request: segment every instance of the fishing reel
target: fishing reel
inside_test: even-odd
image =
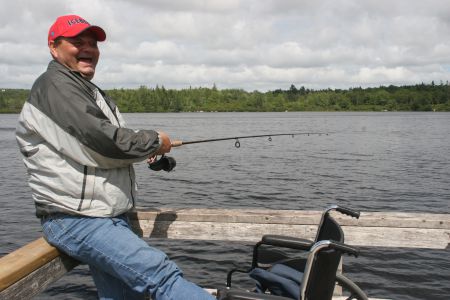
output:
[[[151,163],[150,162],[148,167],[152,170],[154,171],[158,171],[163,170],[167,172],[168,172],[172,171],[175,167],[176,165],[176,161],[174,158],[163,155],[162,155],[160,159],[155,161]]]

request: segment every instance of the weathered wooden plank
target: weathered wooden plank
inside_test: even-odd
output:
[[[133,226],[141,236],[148,237],[176,239],[246,241],[251,242],[255,242],[259,240],[263,234],[277,234],[294,236],[309,239],[314,239],[317,227],[313,225],[260,224],[240,223],[193,222],[189,222],[175,221],[175,222],[142,220],[138,221],[132,221]],[[359,246],[397,247],[416,248],[445,249],[449,242],[450,230],[436,229],[408,228],[343,226],[346,238],[346,243]]]
[[[164,210],[151,210],[139,211],[130,213],[130,220],[135,231],[142,236],[175,239],[194,239],[244,241],[257,241],[264,234],[281,234],[313,239],[322,213],[318,211],[228,210],[222,209],[186,209],[174,210],[166,209]],[[358,220],[336,214],[334,215],[343,228],[346,235],[346,242],[353,245],[364,246],[399,247],[445,249],[450,241],[450,217],[446,214],[429,214],[387,213],[363,213]]]
[[[23,300],[30,299],[42,292],[51,284],[60,278],[75,267],[78,263],[77,261],[63,254],[61,254],[55,258],[8,287],[0,292],[0,300]]]
[[[362,212],[359,219],[355,219],[333,212],[333,215],[342,226],[350,225],[364,227],[384,227],[409,228],[450,229],[450,214],[413,213],[399,212]]]
[[[134,219],[165,221],[219,222],[226,223],[247,223],[270,224],[288,224],[317,225],[323,212],[319,211],[283,210],[241,209],[149,209],[140,208],[129,213],[130,217]],[[379,227],[420,228],[445,229],[450,229],[450,214],[411,213],[401,212],[363,212],[358,220],[333,212],[333,215],[339,222],[343,226],[349,225],[367,227]]]

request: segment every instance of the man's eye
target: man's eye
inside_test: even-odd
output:
[[[85,45],[89,45],[90,47],[97,48],[97,41],[85,41],[77,39],[73,39],[75,40],[69,40],[70,43],[74,46],[78,48],[83,46]]]
[[[70,43],[75,46],[78,47],[82,45],[82,42],[78,40],[69,40]]]

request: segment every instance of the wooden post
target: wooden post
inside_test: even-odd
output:
[[[77,265],[79,264],[77,261],[61,253],[55,248],[47,243],[42,237],[9,254],[0,258],[0,299],[6,299],[10,300],[17,299],[29,299],[41,292],[50,284],[58,279]]]

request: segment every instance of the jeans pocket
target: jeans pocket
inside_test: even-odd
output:
[[[47,216],[41,219],[44,237],[47,241],[47,242],[61,250],[69,254],[70,248],[65,246],[64,240],[63,238],[67,231],[64,225],[62,220],[53,216]]]
[[[53,227],[55,226],[52,224],[54,220],[50,217],[52,216],[45,216],[41,218],[41,223],[43,231],[44,236],[47,241],[52,244],[53,244],[53,241],[57,240],[56,232],[55,231]]]

